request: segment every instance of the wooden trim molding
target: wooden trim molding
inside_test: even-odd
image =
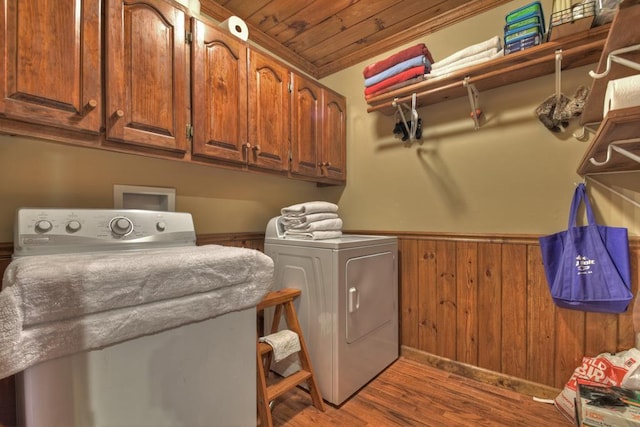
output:
[[[428,353],[406,346],[401,346],[400,353],[401,356],[432,367],[481,382],[509,389],[526,395],[549,399],[553,399],[560,393],[561,389],[555,388],[536,383],[512,376],[485,369]]]

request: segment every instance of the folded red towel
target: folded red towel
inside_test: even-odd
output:
[[[365,99],[368,101],[376,96],[380,95],[411,85],[424,81],[426,78],[424,74],[401,82],[382,89],[376,92],[372,93],[365,94]]]
[[[369,95],[382,90],[391,86],[397,83],[405,81],[424,74],[425,72],[425,66],[421,65],[409,69],[394,75],[374,85],[365,88],[365,95]]]
[[[424,43],[421,43],[396,53],[385,59],[369,65],[364,69],[363,74],[366,79],[377,74],[399,63],[420,55],[425,55],[431,64],[435,63],[428,49]]]

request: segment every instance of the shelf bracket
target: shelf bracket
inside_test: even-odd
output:
[[[571,135],[575,138],[580,141],[587,141],[589,138],[589,133],[595,134],[600,123],[586,123],[578,130]]]
[[[595,166],[601,166],[606,164],[610,161],[612,156],[612,152],[615,151],[624,156],[636,162],[640,163],[640,156],[637,155],[617,145],[617,144],[621,144],[634,143],[640,142],[640,138],[631,138],[633,139],[620,140],[610,143],[607,149],[606,157],[604,161],[597,161],[593,157],[588,160]]]
[[[611,51],[607,57],[606,67],[605,71],[601,73],[597,73],[593,71],[589,71],[589,75],[593,78],[598,79],[607,76],[610,71],[611,67],[611,63],[614,62],[624,65],[637,71],[640,71],[640,66],[637,62],[631,61],[625,58],[620,57],[619,55],[636,51],[640,50],[640,44],[635,45]]]
[[[609,191],[613,194],[619,197],[638,208],[640,208],[640,203],[637,201],[619,192],[608,185],[605,184],[596,179],[591,176],[587,175],[585,178],[596,184]]]
[[[481,111],[479,107],[479,93],[475,85],[469,82],[470,80],[469,76],[466,76],[463,81],[463,86],[466,87],[471,109],[471,116],[474,121],[474,129],[477,130],[480,128],[480,117]]]
[[[392,106],[397,108],[401,118],[404,127],[408,134],[408,142],[412,142],[420,138],[421,134],[419,131],[419,117],[416,109],[417,103],[417,94],[413,92],[411,102],[411,107],[403,103],[399,103],[396,97],[392,102]],[[410,119],[408,122],[405,114],[405,108],[410,115]]]

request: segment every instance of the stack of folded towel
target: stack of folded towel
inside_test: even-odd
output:
[[[368,99],[374,96],[415,83],[424,79],[425,74],[429,72],[433,59],[429,51],[424,43],[420,43],[390,56],[390,57],[367,66],[363,72],[365,80],[365,98]]]
[[[280,221],[284,229],[284,237],[312,239],[317,240],[335,238],[342,236],[342,221],[337,214],[338,206],[332,203],[323,201],[311,201],[290,206],[282,209]]]
[[[433,64],[428,78],[441,76],[488,61],[503,55],[500,36],[495,36],[486,41],[467,47]]]

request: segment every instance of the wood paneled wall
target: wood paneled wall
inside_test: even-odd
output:
[[[452,360],[559,389],[563,387],[584,356],[633,348],[635,342],[632,317],[633,301],[626,313],[618,315],[583,312],[558,308],[552,302],[546,280],[537,236],[466,236],[454,235],[407,234],[399,236],[399,262],[400,278],[401,342],[403,346]],[[640,240],[630,241],[634,295],[637,291],[639,275]]]
[[[562,388],[583,356],[625,350],[633,346],[635,338],[632,314],[633,300],[628,312],[618,315],[588,313],[557,308],[551,301],[544,273],[537,236],[473,236],[446,234],[408,233],[389,233],[358,231],[356,233],[399,235],[400,333],[402,347],[556,389]],[[262,233],[229,233],[198,236],[198,244],[219,244],[264,250],[264,237]],[[15,425],[14,380],[10,377],[0,381],[0,425]],[[633,292],[637,292],[639,279],[640,237],[630,240]],[[11,244],[0,244],[0,272],[9,263],[11,254]]]

